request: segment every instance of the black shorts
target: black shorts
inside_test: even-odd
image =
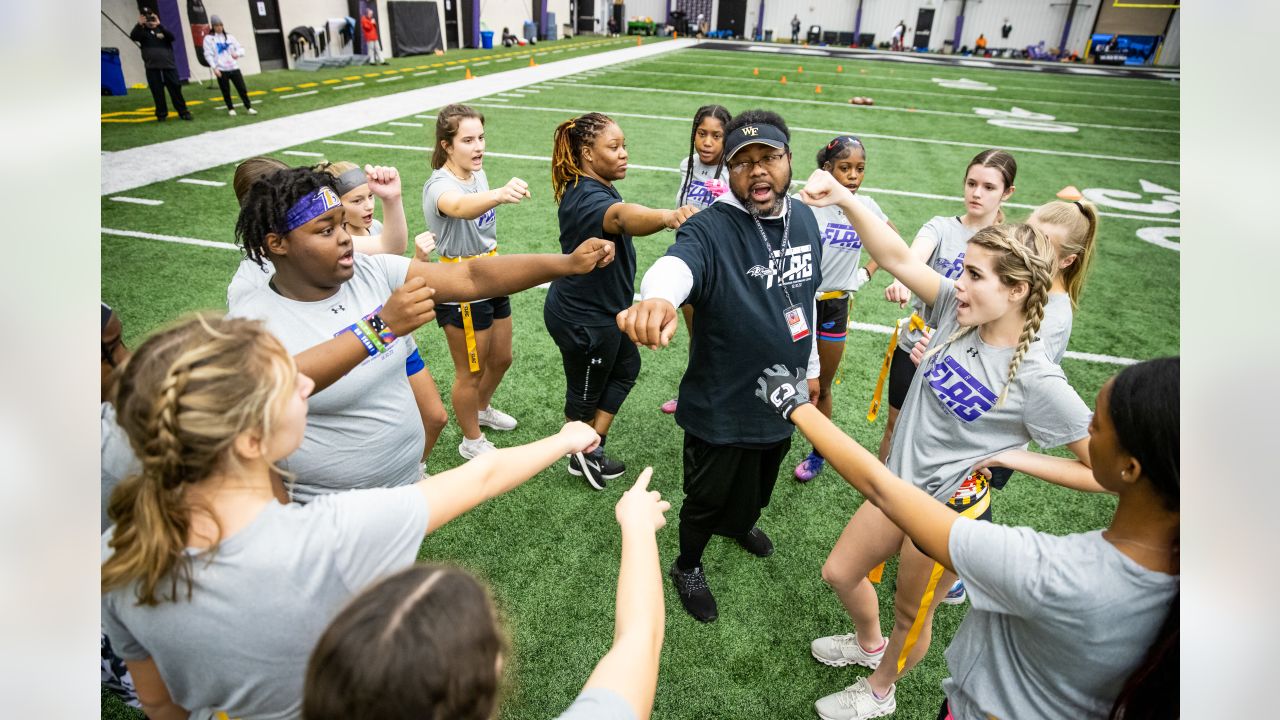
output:
[[[846,297],[817,301],[818,339],[823,341],[844,343],[846,339],[849,317],[850,297]]]
[[[781,464],[791,445],[791,437],[772,445],[749,447],[712,444],[686,432],[683,449],[684,489],[685,497],[680,512],[680,524],[722,536],[740,537],[754,528],[762,510],[769,503]]]
[[[944,504],[948,508],[969,518],[989,522],[993,522],[991,483],[975,471],[969,476]],[[975,511],[981,505],[981,510]],[[915,548],[920,549],[917,543]],[[921,549],[922,554],[927,554]]]
[[[487,330],[491,327],[494,320],[508,318],[512,315],[509,297],[504,296],[469,303],[471,312],[473,329],[477,331]],[[461,305],[456,304],[436,304],[437,323],[441,327],[451,326],[459,328],[464,328]]]
[[[899,347],[895,346],[890,369],[888,399],[890,407],[900,410],[904,402],[917,367],[912,361],[909,352],[903,350]]]
[[[590,422],[598,410],[616,415],[636,381],[641,365],[641,359],[635,344],[620,331],[616,325],[589,327],[564,321],[544,306],[544,323],[560,351],[566,379],[565,418]]]

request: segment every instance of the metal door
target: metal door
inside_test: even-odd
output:
[[[277,0],[249,0],[250,13],[260,67],[263,71],[285,68],[286,64],[285,36],[282,30]]]
[[[920,8],[918,14],[912,46],[921,50],[927,50],[929,46],[931,37],[931,27],[933,22],[935,10],[932,8]]]
[[[715,29],[721,31],[730,31],[736,39],[743,37],[746,31],[746,0],[720,0],[717,15]]]

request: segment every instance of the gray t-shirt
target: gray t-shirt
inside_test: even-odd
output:
[[[715,197],[707,187],[707,181],[717,177],[717,169],[723,166],[703,164],[695,152],[691,160],[687,155],[680,163],[680,183],[677,189],[675,200],[675,207],[680,207],[686,205],[692,205],[701,210],[707,208],[715,201]],[[689,171],[691,161],[693,169],[687,190],[685,189],[684,180]],[[720,169],[719,178],[728,183],[728,174],[726,170]],[[680,195],[683,188],[683,197]]]
[[[1065,293],[1050,293],[1044,311],[1044,316],[1038,334],[1050,359],[1056,364],[1060,364],[1067,349],[1073,326],[1073,310],[1069,295]]]
[[[115,651],[126,660],[153,659],[175,703],[194,712],[192,718],[212,717],[219,710],[242,720],[280,720],[299,716],[306,663],[314,646],[334,615],[355,595],[378,578],[413,564],[427,529],[429,508],[416,486],[329,495],[307,505],[268,503],[252,522],[228,538],[211,554],[192,550],[193,596],[152,606],[138,605],[134,586],[115,589],[102,597],[102,623]],[[102,535],[102,560],[112,555],[108,544],[113,528]]]
[[[950,675],[942,684],[955,720],[985,720],[989,717],[1075,720],[1106,717],[1124,682],[1141,661],[1156,636],[1179,585],[1177,576],[1148,570],[1121,553],[1096,531],[1062,537],[963,518],[953,526],[948,544],[955,569],[964,582],[972,607],[945,653]]]
[[[1034,341],[1023,359],[1003,406],[996,407],[1015,348],[998,348],[984,344],[976,328],[925,359],[913,377],[893,435],[887,468],[943,501],[951,496],[976,463],[1002,451],[1024,447],[1031,439],[1047,450],[1086,437],[1092,413],[1068,382],[1060,367],[1048,358],[1042,341]],[[935,302],[923,319],[936,329],[930,350],[946,341],[957,328],[955,283],[943,278]]]
[[[456,191],[466,194],[484,193],[490,190],[484,170],[474,171],[470,182],[463,182],[442,166],[431,174],[423,189],[423,210],[428,229],[435,233],[437,254],[446,257],[464,257],[484,254],[496,248],[496,207],[471,220],[446,216],[439,212],[438,203],[441,196],[447,192]]]
[[[852,226],[840,207],[834,205],[820,208],[812,208],[821,233],[823,246],[822,263],[822,282],[818,289],[819,293],[838,290],[847,291],[852,290],[859,265],[862,248],[862,239]],[[887,221],[887,217],[873,198],[855,194],[854,198],[881,220]],[[800,196],[794,196],[798,201]]]
[[[920,238],[928,238],[934,241],[935,247],[928,261],[929,266],[943,277],[953,280],[959,277],[962,271],[968,241],[978,231],[965,226],[957,216],[936,216],[925,224],[917,234],[915,242],[919,242]],[[899,332],[898,347],[909,353],[916,343],[925,337],[922,331],[910,329],[909,323],[904,321]],[[916,297],[912,299],[912,308],[915,313],[925,319],[926,307],[922,300]]]
[[[110,524],[107,514],[107,508],[110,496],[116,486],[124,479],[141,472],[141,464],[134,454],[127,435],[117,423],[114,405],[108,402],[103,402],[100,409],[101,431],[101,530],[105,531]]]
[[[557,717],[556,720],[635,720],[636,716],[632,708],[622,696],[606,688],[598,687],[584,690],[564,713]]]
[[[426,438],[404,365],[412,350],[404,338],[397,338],[386,351],[366,359],[337,381],[310,398],[305,435],[301,447],[280,464],[295,475],[290,497],[304,503],[319,494],[359,488],[396,486],[414,482],[420,477],[419,463]],[[346,331],[352,324],[381,307],[392,292],[403,284],[411,261],[406,257],[382,254],[371,256],[355,253],[355,273],[331,298],[306,303],[285,298],[266,285],[243,295],[229,307],[229,315],[262,320],[293,356]]]

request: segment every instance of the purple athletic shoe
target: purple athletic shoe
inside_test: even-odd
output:
[[[819,474],[823,469],[825,462],[824,458],[812,451],[801,463],[796,466],[794,473],[797,480],[802,483],[807,483]]]

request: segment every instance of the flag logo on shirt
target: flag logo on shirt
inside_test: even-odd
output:
[[[823,230],[823,238],[828,247],[838,250],[847,251],[861,250],[862,246],[860,237],[854,228],[846,224],[831,223]]]
[[[715,200],[705,181],[701,180],[692,180],[685,198],[686,204],[696,204],[702,206],[708,206]]]
[[[494,223],[496,219],[496,209],[490,209],[475,220],[477,228],[484,228]]]
[[[948,411],[962,421],[968,423],[978,419],[993,407],[998,396],[970,373],[950,354],[943,359],[937,361],[936,356],[925,374],[925,379],[937,398]]]

